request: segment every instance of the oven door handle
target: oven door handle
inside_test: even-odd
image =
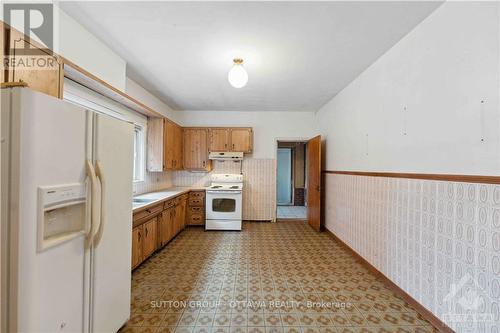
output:
[[[240,194],[243,192],[239,191],[215,191],[207,190],[207,193],[214,194]]]

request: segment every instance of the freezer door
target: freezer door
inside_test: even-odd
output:
[[[132,124],[103,115],[96,115],[94,152],[96,168],[102,183],[102,204],[101,223],[94,240],[94,246],[92,250],[92,267],[93,275],[91,291],[92,296],[91,323],[92,332],[116,332],[128,319],[130,315],[131,279],[131,241],[132,227],[133,139],[134,128]]]
[[[9,288],[11,295],[9,299],[9,332],[83,332],[84,282],[84,234],[77,236],[42,251],[37,246],[38,215],[39,187],[58,185],[85,183],[86,135],[86,111],[56,98],[24,88],[10,89],[11,107],[9,111],[2,108],[2,112],[11,112],[11,157],[8,164],[10,168],[9,216],[7,221],[10,225]]]

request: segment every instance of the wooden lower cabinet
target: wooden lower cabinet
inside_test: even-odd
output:
[[[144,233],[143,240],[143,257],[149,257],[157,248],[157,224],[158,218],[156,217],[143,224],[143,229]]]
[[[189,194],[187,209],[186,216],[186,220],[188,225],[205,225],[205,191],[191,191]]]
[[[172,229],[171,227],[173,223],[172,221],[173,219],[173,215],[172,213],[174,208],[168,208],[163,211],[159,218],[159,229],[158,236],[159,242],[158,247],[160,248],[166,245],[170,240],[173,236]]]
[[[134,214],[134,226],[132,232],[132,270],[138,266],[157,250],[162,248],[180,232],[183,230],[186,224],[186,218],[188,199],[188,195],[184,194],[176,198],[169,200],[162,204],[138,212]]]
[[[186,222],[187,209],[188,199],[188,195],[186,194],[181,197],[179,205],[180,205],[181,209],[181,220],[180,218],[181,230],[182,228],[183,230],[187,223]]]
[[[143,227],[141,224],[141,226],[133,228],[132,233],[132,261],[131,263],[132,269],[138,266],[142,261],[143,256],[142,255],[142,239]]]
[[[175,221],[174,226],[175,224],[175,230],[177,234],[179,232],[183,229],[184,225],[183,220],[186,218],[181,214],[183,214],[182,209],[183,211],[181,204],[178,204],[175,208]]]

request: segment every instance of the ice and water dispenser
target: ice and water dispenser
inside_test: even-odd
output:
[[[38,188],[38,251],[42,251],[61,243],[77,237],[85,232],[86,220],[86,183],[76,183],[54,186],[46,186]]]

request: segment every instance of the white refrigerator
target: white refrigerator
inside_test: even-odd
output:
[[[1,268],[1,332],[116,332],[128,319],[130,315],[131,280],[132,177],[133,171],[133,124],[85,109],[27,88],[11,88],[1,90],[1,227],[0,242]]]

